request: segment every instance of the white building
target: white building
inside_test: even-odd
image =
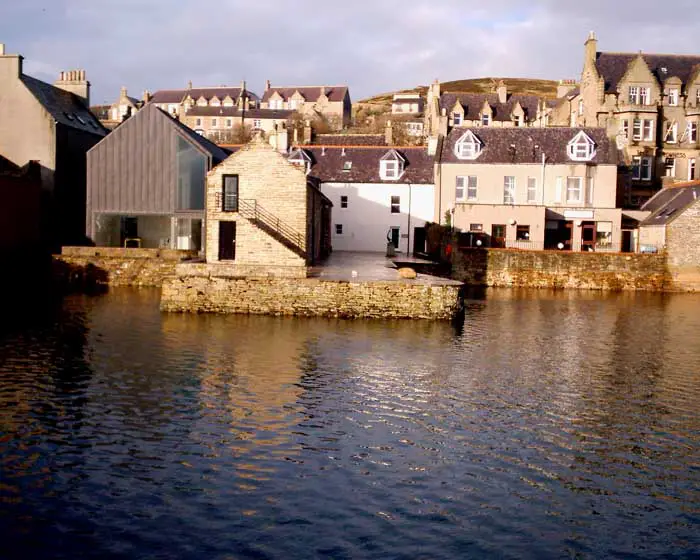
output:
[[[321,182],[321,190],[333,203],[333,222],[331,228],[332,248],[337,251],[385,252],[390,241],[399,253],[407,254],[425,251],[425,223],[433,220],[435,199],[433,175],[435,156],[429,154],[424,147],[348,146],[303,146],[292,151],[290,160],[305,164],[310,176],[316,177]]]

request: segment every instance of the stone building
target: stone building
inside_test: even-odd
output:
[[[629,53],[599,52],[595,34],[591,33],[585,44],[580,91],[574,92],[566,105],[568,113],[558,114],[558,124],[570,126],[603,127],[623,151],[625,162],[631,170],[631,183],[625,194],[625,204],[631,207],[638,207],[651,197],[662,185],[673,182],[692,180],[698,177],[696,168],[700,155],[698,124],[700,117],[700,56]]]
[[[325,257],[330,250],[330,235],[331,203],[320,191],[317,181],[307,175],[306,167],[289,161],[257,134],[254,139],[211,171],[207,178],[206,213],[206,260],[208,264],[225,265],[235,274],[255,276],[263,275],[301,277],[306,276],[307,267]]]
[[[331,128],[335,130],[340,130],[351,123],[352,105],[348,86],[272,86],[268,80],[261,100],[260,107],[266,109],[287,110],[298,113],[307,119],[322,118],[326,120]]]
[[[84,243],[86,152],[104,137],[107,131],[88,109],[90,85],[83,70],[63,72],[53,86],[23,73],[23,56],[6,54],[4,45],[0,44],[0,153],[20,168],[33,160],[41,167],[42,207],[42,236],[45,243],[53,249],[68,244]]]
[[[140,100],[128,95],[127,87],[122,87],[120,91],[120,95],[118,99],[110,105],[106,112],[106,119],[99,118],[105,127],[113,129],[126,119],[134,115],[149,99],[150,95],[148,92],[144,92],[144,98]]]
[[[183,117],[192,107],[227,107],[250,108],[259,106],[259,97],[254,93],[247,90],[245,81],[238,87],[223,86],[213,87],[193,87],[190,81],[188,87],[183,89],[159,90],[150,95],[148,101],[154,104],[172,116]]]
[[[415,93],[404,93],[394,94],[392,102],[392,115],[405,114],[415,115],[423,113],[424,107],[424,99],[419,93],[413,92]]]
[[[429,136],[445,135],[454,127],[497,127],[502,128],[548,126],[550,107],[545,101],[534,95],[522,95],[509,93],[507,86],[503,80],[497,82],[494,93],[441,92],[441,84],[437,80],[428,87],[424,120],[425,134]]]
[[[319,180],[321,191],[333,202],[333,221],[331,236],[334,251],[385,252],[389,242],[401,253],[421,252],[425,251],[425,224],[434,218],[434,187],[433,172],[435,156],[428,153],[425,147],[373,145],[329,145],[301,145],[290,153],[289,160],[306,167],[310,176]]]
[[[205,136],[216,143],[230,143],[240,136],[240,129],[243,128],[253,133],[261,132],[267,137],[279,128],[286,128],[287,122],[293,111],[271,109],[251,108],[244,104],[240,107],[194,106],[180,119],[196,132]]]
[[[153,104],[148,104],[92,148],[87,154],[87,214],[85,224],[86,235],[99,247],[131,247],[194,250],[202,249],[206,173],[230,154],[191,130]]]
[[[622,214],[616,203],[618,187],[618,151],[603,129],[577,128],[469,128],[455,127],[441,144],[435,179],[436,191],[435,222],[448,222],[468,234],[466,242],[481,242],[484,246],[532,249],[605,250],[633,250],[632,231],[622,232]]]
[[[664,188],[648,201],[642,208],[651,214],[640,223],[639,240],[639,251],[644,252],[654,252],[665,250],[668,269],[675,287],[685,289],[700,290],[700,181],[692,181]]]

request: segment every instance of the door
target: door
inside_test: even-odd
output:
[[[138,221],[136,217],[121,217],[120,224],[120,246],[125,247],[138,247]]]
[[[230,221],[219,221],[219,261],[230,260],[235,260],[236,228],[236,222]]]
[[[414,227],[413,250],[414,253],[419,253],[424,254],[426,251],[426,231],[425,227]]]
[[[622,235],[622,252],[634,252],[633,242],[633,238],[632,231],[628,230],[623,230]]]
[[[400,232],[400,228],[398,227],[392,227],[391,230],[391,242],[396,250],[399,248]]]
[[[581,229],[581,251],[593,251],[595,248],[596,231],[596,227],[595,222],[582,222]]]
[[[498,248],[505,248],[506,244],[506,225],[502,224],[493,224],[491,230],[491,247]]]

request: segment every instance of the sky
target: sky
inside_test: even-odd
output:
[[[130,96],[141,98],[143,91],[185,87],[190,80],[195,86],[238,85],[244,80],[251,91],[262,95],[267,78],[275,85],[349,85],[353,100],[428,83],[478,77],[579,78],[583,59],[583,44],[590,31],[596,31],[599,50],[610,51],[700,54],[698,0],[674,0],[672,10],[660,10],[658,0],[357,0],[218,0],[205,2],[194,0],[0,0],[0,42],[6,43],[6,52],[23,54],[25,73],[53,83],[61,70],[84,68],[92,85],[91,103],[112,103],[118,98],[120,87],[127,87]]]

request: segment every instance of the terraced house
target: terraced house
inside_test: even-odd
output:
[[[182,89],[158,90],[150,97],[149,101],[172,116],[182,117],[193,107],[258,107],[259,99],[257,95],[247,90],[245,81],[238,87],[223,86],[213,87],[200,87],[194,88],[190,81],[187,88]]]
[[[563,116],[569,121],[558,123],[592,127],[603,127],[623,151],[625,163],[631,168],[631,183],[625,194],[625,204],[637,208],[664,184],[695,179],[698,175],[697,166],[700,161],[700,148],[698,134],[698,123],[700,119],[700,56],[632,53],[598,52],[596,35],[591,33],[585,44],[580,90],[571,100],[569,115]]]
[[[349,125],[351,121],[352,106],[348,86],[272,86],[269,80],[267,80],[260,107],[266,109],[285,110],[296,112],[309,119],[316,117],[324,118],[333,130],[340,130]]]
[[[436,177],[435,221],[443,221],[447,212],[450,224],[464,231],[465,243],[502,248],[615,251],[632,250],[634,244],[633,231],[622,232],[622,211],[617,207],[618,153],[614,143],[608,138],[604,129],[578,128],[467,128],[455,127],[441,145]]]

